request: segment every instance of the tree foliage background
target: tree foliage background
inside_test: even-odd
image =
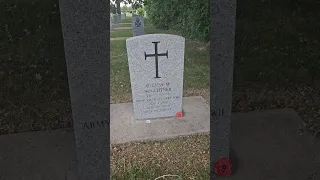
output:
[[[146,0],[144,3],[147,14],[152,23],[156,28],[163,29],[171,29],[178,30],[185,36],[186,36],[203,40],[210,40],[210,0],[171,0],[167,1],[159,0]]]
[[[125,5],[130,4],[131,4],[131,8],[134,9],[139,9],[137,8],[142,7],[143,4],[146,4],[146,0],[111,0],[110,2],[110,6],[113,6],[117,8],[117,12],[120,14],[122,10],[120,7],[120,3],[124,3]]]

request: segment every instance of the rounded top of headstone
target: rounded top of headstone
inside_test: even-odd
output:
[[[135,41],[135,40],[144,39],[148,39],[156,37],[159,38],[174,39],[178,39],[185,40],[185,38],[181,36],[172,34],[164,34],[158,33],[160,34],[148,34],[132,37],[131,37],[127,39],[126,38],[126,42]]]

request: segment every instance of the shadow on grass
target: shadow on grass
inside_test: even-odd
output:
[[[272,1],[257,1],[245,0],[237,3],[237,20],[235,58],[235,74],[234,76],[236,85],[241,85],[247,82],[254,82],[277,84],[289,82],[303,83],[319,77],[320,73],[320,47],[319,43],[320,35],[320,24],[316,22],[320,20],[320,15],[313,7],[319,4],[312,0],[307,2],[295,0],[291,1],[286,0],[282,1],[270,0]]]
[[[65,119],[65,116],[71,112],[70,102],[68,88],[66,65],[64,57],[63,40],[61,30],[60,19],[58,5],[56,0],[49,0],[45,2],[35,1],[20,1],[2,0],[0,3],[0,25],[1,29],[0,50],[0,79],[1,83],[0,90],[0,134],[12,133],[28,131],[52,129],[70,127],[72,124],[70,119]]]

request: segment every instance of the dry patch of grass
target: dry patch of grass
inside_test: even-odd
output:
[[[208,134],[201,134],[193,136],[185,137],[163,141],[138,142],[119,145],[112,145],[111,150],[111,158],[112,174],[119,174],[124,173],[126,166],[133,162],[140,167],[145,167],[147,166],[158,170],[157,176],[168,174],[174,174],[185,177],[182,179],[201,179],[205,176],[209,177],[209,172],[210,142]],[[157,178],[155,176],[151,178]]]

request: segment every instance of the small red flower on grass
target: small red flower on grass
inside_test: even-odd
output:
[[[219,160],[215,163],[213,167],[215,172],[218,176],[230,176],[232,172],[231,170],[232,164],[227,158],[223,158]]]
[[[178,118],[182,118],[183,114],[182,112],[177,112],[176,115]]]

